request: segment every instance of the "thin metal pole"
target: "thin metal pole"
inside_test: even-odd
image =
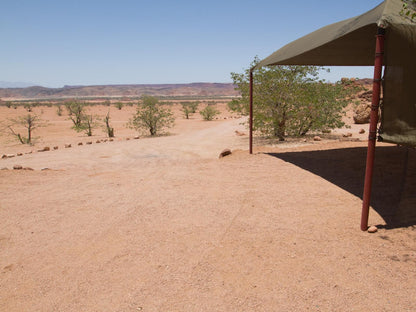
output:
[[[253,152],[253,69],[250,69],[249,84],[249,153],[252,154]]]
[[[377,130],[378,116],[379,112],[380,92],[382,69],[383,63],[384,49],[385,29],[381,28],[378,28],[376,40],[376,46],[373,84],[372,97],[372,103],[370,116],[370,120],[368,144],[365,178],[364,184],[363,199],[361,222],[361,230],[365,232],[368,228],[368,224],[369,210],[371,195],[374,161]]]

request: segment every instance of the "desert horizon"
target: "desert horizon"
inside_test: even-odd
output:
[[[143,95],[149,95],[167,98],[178,98],[182,99],[188,97],[201,99],[208,98],[233,97],[238,95],[234,83],[222,83],[194,82],[193,83],[173,84],[125,84],[97,85],[81,85],[71,86],[67,85],[59,88],[53,88],[38,86],[31,86],[20,88],[0,88],[0,100],[5,101],[55,101],[75,98],[91,100],[96,99],[127,99],[131,100],[138,99]]]

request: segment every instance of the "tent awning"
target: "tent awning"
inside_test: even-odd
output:
[[[399,14],[402,7],[400,0],[386,0],[375,8],[359,16],[326,26],[303,37],[288,44],[275,52],[260,62],[255,68],[272,65],[305,65],[338,66],[370,66],[374,65],[374,57],[375,35],[378,27],[386,28],[392,24],[408,24]]]

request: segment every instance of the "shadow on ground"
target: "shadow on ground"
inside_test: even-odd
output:
[[[392,146],[376,147],[376,156],[374,170],[371,205],[384,220],[387,228],[393,228],[416,225],[416,150],[411,148]],[[323,178],[362,199],[367,147],[363,147],[317,151],[272,153],[267,154],[273,156],[300,167],[322,177]]]

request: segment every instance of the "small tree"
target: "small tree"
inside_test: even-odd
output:
[[[19,117],[15,119],[10,119],[11,125],[10,123],[7,127],[12,135],[16,137],[22,144],[32,144],[33,140],[33,131],[38,128],[46,125],[41,119],[38,115],[27,114],[27,115]],[[23,137],[20,133],[15,130],[15,126],[22,127],[26,129],[27,133],[27,137]]]
[[[81,116],[81,120],[79,125],[77,126],[74,125],[72,128],[73,129],[77,132],[83,132],[88,136],[92,136],[93,134],[93,129],[97,127],[97,121],[95,116],[86,114],[84,114]]]
[[[192,101],[194,102],[189,102],[189,106],[192,114],[196,113],[197,110],[199,106],[200,102],[198,101]]]
[[[123,107],[125,105],[121,102],[116,102],[115,105],[120,111]]]
[[[347,104],[346,100],[353,89],[338,82],[338,84],[330,84],[318,79],[319,71],[324,68],[313,66],[276,66],[269,68],[262,68],[255,70],[253,74],[254,88],[253,98],[254,110],[253,128],[263,134],[276,137],[283,141],[287,135],[292,136],[301,136],[312,130],[324,130],[342,126],[342,110]],[[234,84],[241,93],[241,99],[235,99],[229,103],[229,108],[245,115],[249,115],[249,68],[243,74],[231,73]],[[251,66],[256,65],[259,61],[256,57]]]
[[[185,118],[188,119],[190,115],[196,113],[197,107],[198,109],[199,102],[195,101],[196,102],[181,102],[182,107],[181,111],[183,112]]]
[[[141,101],[143,102],[138,104],[137,111],[133,118],[129,122],[129,126],[134,129],[139,130],[149,131],[150,135],[153,136],[161,133],[164,128],[171,128],[174,124],[174,119],[172,111],[169,109],[164,108],[158,103],[158,99],[152,96],[142,96]]]
[[[95,129],[96,123],[93,116],[94,115],[84,115],[82,118],[81,126],[77,129],[75,129],[79,132],[80,131],[84,131],[84,133],[88,136],[92,136],[92,131],[94,127]]]
[[[189,117],[191,113],[191,112],[188,102],[183,102],[181,103],[182,107],[181,111],[183,112],[185,118],[188,119],[189,119]]]
[[[73,123],[73,129],[78,132],[84,131],[87,136],[92,136],[92,130],[97,126],[97,122],[95,121],[95,117],[92,115],[87,115],[85,107],[86,107],[86,103],[77,101],[70,101],[64,104],[68,112],[69,118]]]
[[[110,117],[109,110],[105,118],[104,119],[105,124],[106,128],[106,130],[108,137],[112,138],[113,136],[114,138],[114,128],[110,126],[109,120],[110,122]]]
[[[56,110],[58,116],[62,116],[62,109],[61,105],[58,104],[57,108],[57,112]]]
[[[221,113],[216,109],[216,108],[211,105],[207,105],[204,109],[200,111],[200,113],[204,120],[209,121],[213,120],[213,118],[217,115]]]
[[[82,122],[84,118],[85,120],[84,114],[85,116],[85,103],[77,101],[70,101],[64,104],[67,109],[70,120],[73,122],[73,127],[75,130],[80,129],[82,130]]]
[[[30,103],[26,103],[25,105],[24,103],[24,107],[28,112],[32,112],[32,105]]]
[[[344,114],[343,110],[347,105],[349,101],[349,91],[354,86],[346,86],[342,83],[331,84],[320,81],[305,84],[303,92],[299,96],[299,105],[291,112],[290,121],[286,130],[290,135],[297,136],[304,136],[310,131],[322,131],[341,127],[345,125],[341,118]]]

